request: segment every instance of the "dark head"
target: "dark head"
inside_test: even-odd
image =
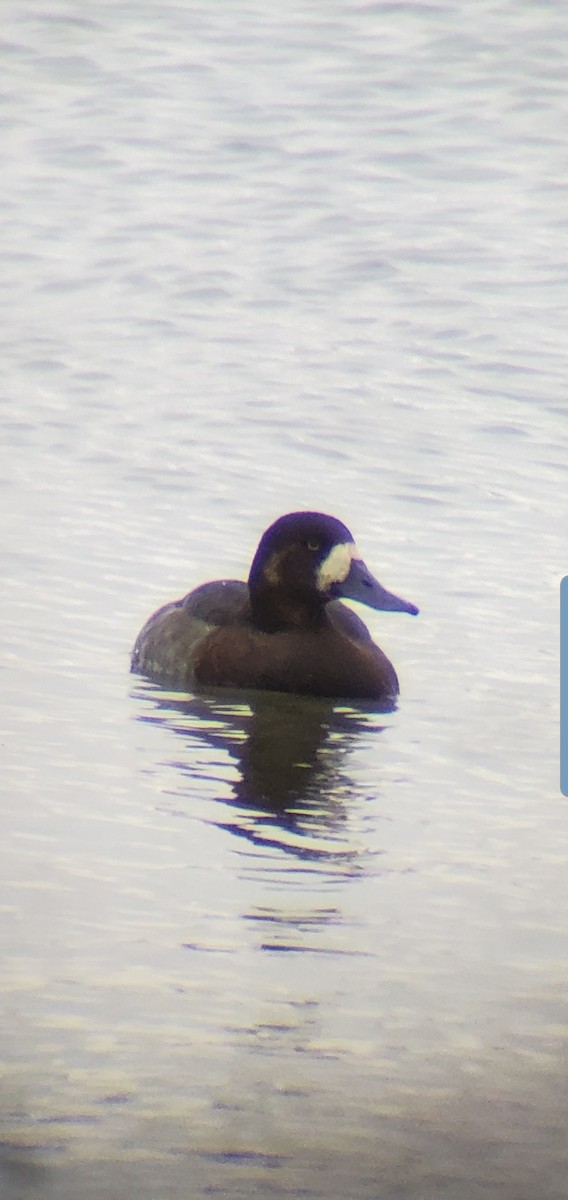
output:
[[[282,516],[264,533],[253,560],[248,580],[253,618],[256,624],[270,632],[291,627],[319,626],[325,620],[325,605],[330,601],[341,597],[359,601],[372,608],[416,614],[419,609],[385,590],[368,570],[357,549],[350,531],[338,519],[315,512],[299,512]]]

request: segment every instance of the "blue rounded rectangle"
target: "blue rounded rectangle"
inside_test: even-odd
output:
[[[562,793],[568,797],[568,575],[562,579],[560,588],[561,610],[560,633],[560,666],[561,670],[560,697],[560,784]]]

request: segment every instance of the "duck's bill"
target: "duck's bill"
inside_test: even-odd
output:
[[[352,558],[349,573],[343,581],[333,583],[330,590],[334,598],[344,598],[357,601],[377,610],[399,612],[405,612],[416,616],[420,610],[413,604],[398,597],[384,588],[374,577],[367,568],[363,560]]]

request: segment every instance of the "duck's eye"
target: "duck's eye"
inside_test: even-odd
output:
[[[320,543],[316,541],[307,541],[305,544],[310,551],[315,552],[320,549]]]

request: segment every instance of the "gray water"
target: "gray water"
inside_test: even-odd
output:
[[[348,0],[92,3],[14,1],[3,9],[0,86],[3,119],[1,181],[2,719],[0,1194],[3,1200],[128,1200],[289,1197],[334,1200],[557,1200],[568,1194],[567,806],[558,789],[558,581],[567,571],[567,437],[568,16],[563,2],[363,3]],[[176,697],[128,674],[129,649],[151,610],[210,577],[245,576],[260,533],[278,514],[305,506],[333,513],[351,527],[370,567],[387,587],[420,605],[420,617],[365,614],[401,677],[401,704],[393,715],[270,696]]]

